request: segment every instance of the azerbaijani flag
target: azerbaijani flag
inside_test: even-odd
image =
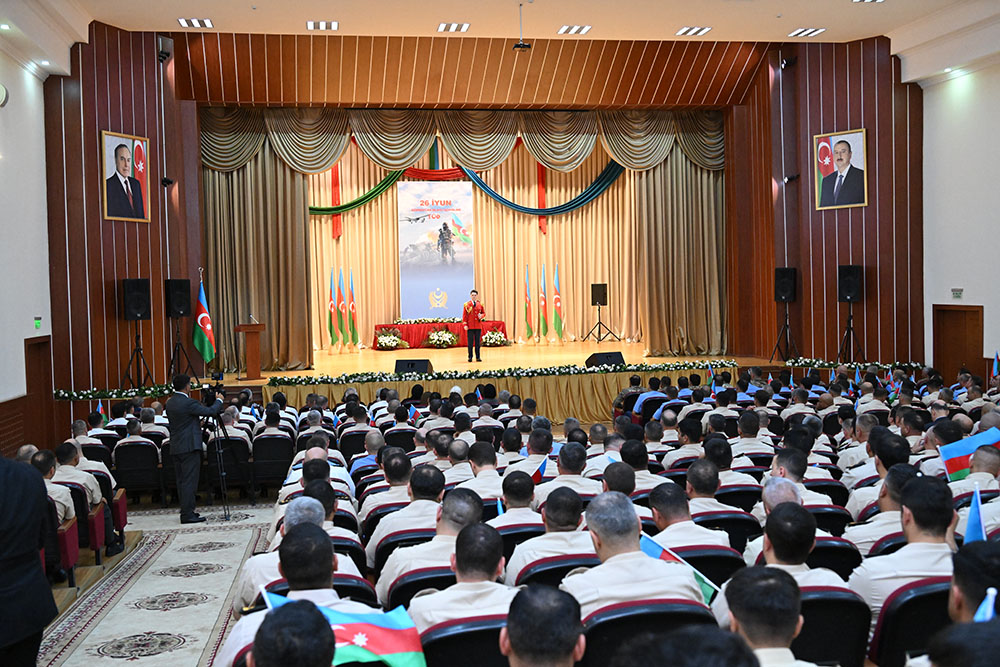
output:
[[[408,412],[408,419],[412,421],[412,419],[413,421],[418,413],[418,412],[412,403],[409,407]]]
[[[477,400],[482,401],[483,397],[480,388],[477,386],[475,390],[475,393]]]
[[[526,264],[525,275],[525,316],[526,338],[531,339],[534,334],[531,324],[531,309],[530,286],[528,266]]]
[[[502,516],[505,512],[501,498],[497,498],[496,500],[496,504],[497,512],[498,516]]]
[[[140,184],[140,195],[143,207],[143,212],[149,217],[149,212],[146,203],[148,201],[146,196],[147,186],[147,178],[148,166],[145,154],[145,149],[143,145],[143,140],[135,139],[133,149],[133,175]]]
[[[554,294],[553,299],[554,315],[553,326],[557,337],[561,340],[563,337],[563,322],[561,310],[561,299],[559,281],[558,262],[555,267],[554,280]]]
[[[333,427],[335,428],[340,425],[341,421],[339,417],[335,412],[333,415]]]
[[[816,166],[817,174],[817,182],[820,182],[826,176],[834,172],[835,168],[833,161],[833,153],[831,139],[830,137],[825,137],[816,144],[816,154],[817,162]]]
[[[542,461],[538,469],[531,476],[533,481],[536,485],[540,483],[544,477],[544,475],[547,465],[548,456],[545,456]]]
[[[339,280],[337,293],[338,327],[341,337],[345,345],[350,342],[348,328],[348,318],[347,305],[345,295],[346,293],[342,267],[339,274]]]
[[[321,606],[316,607],[329,620],[336,639],[334,666],[350,663],[374,663],[396,667],[426,667],[426,661],[423,654],[419,634],[405,608],[401,606],[389,612],[375,612],[368,614],[349,614]],[[268,607],[272,609],[290,602],[288,598],[271,593],[265,593],[264,597]]]
[[[986,595],[974,615],[973,622],[986,622],[995,619],[995,610],[997,591],[996,587],[988,587]]]
[[[643,533],[640,538],[640,547],[641,551],[652,558],[680,564],[689,568],[692,572],[702,593],[706,605],[710,605],[712,598],[721,591],[714,583],[669,549],[664,547]]]
[[[995,355],[993,360],[992,371],[992,376],[996,377],[1000,376],[1000,351],[995,351]]]
[[[964,538],[964,544],[979,541],[986,541],[987,537],[985,527],[983,523],[981,509],[981,496],[979,487],[977,482],[974,490]]]
[[[862,382],[862,378],[861,376],[859,367],[856,367],[855,371],[855,384],[859,387]]]
[[[339,340],[333,318],[336,307],[336,295],[334,271],[331,267],[330,280],[330,289],[328,303],[328,328],[331,339],[331,346],[337,344]]]
[[[356,346],[359,342],[359,336],[356,317],[356,309],[354,296],[353,273],[353,269],[350,270],[349,296],[348,307],[350,320],[349,325],[351,336],[351,342]]]
[[[986,431],[939,448],[939,453],[948,475],[949,481],[963,479],[969,475],[970,458],[978,447],[986,445],[1000,447],[1000,429],[993,427]]]
[[[107,416],[103,405],[103,401],[99,400],[97,408],[97,412],[101,415],[103,419],[103,423],[107,423]]]
[[[773,377],[771,373],[769,372],[767,383],[770,385],[773,381]]]
[[[472,245],[473,242],[470,234],[462,224],[458,218],[453,212],[451,223],[452,230],[459,241],[467,245]]]
[[[548,332],[546,289],[545,266],[543,263],[541,275],[541,285],[539,295],[539,334],[544,339]]]
[[[835,382],[836,380],[836,376],[835,371],[832,367],[830,370],[830,374],[829,383],[831,384]]]
[[[713,385],[713,381],[715,377],[715,375],[714,371],[712,368],[710,363],[708,363],[707,366],[707,372],[710,386],[712,383]]]
[[[203,281],[200,281],[199,297],[196,309],[196,325],[194,329],[193,340],[194,346],[198,351],[206,364],[212,361],[216,355],[216,346],[211,318],[209,313],[206,294],[204,288]]]

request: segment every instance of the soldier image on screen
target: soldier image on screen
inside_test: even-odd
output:
[[[455,255],[453,237],[453,233],[446,223],[442,223],[438,236],[437,246],[441,253],[443,262],[447,262],[450,258],[454,263]]]

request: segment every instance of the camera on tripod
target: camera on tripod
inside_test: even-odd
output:
[[[224,386],[221,382],[217,382],[214,384],[202,384],[202,397],[205,404],[210,406],[215,403],[216,399],[219,398],[224,399],[226,394],[226,390]]]

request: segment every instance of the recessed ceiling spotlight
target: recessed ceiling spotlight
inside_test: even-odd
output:
[[[710,27],[685,26],[676,32],[675,35],[680,36],[703,36],[713,28]]]
[[[577,35],[582,35],[587,33],[591,30],[592,26],[588,25],[563,25],[556,33],[562,35],[564,34]]]
[[[944,69],[945,74],[946,73],[950,73],[953,72],[953,68],[949,67],[948,67]]]
[[[178,18],[177,20],[181,27],[186,28],[192,27],[193,28],[214,28],[214,25],[211,19],[205,18],[201,19],[193,18],[188,19],[184,18]]]
[[[443,22],[438,25],[438,32],[467,32],[471,24],[467,23]]]
[[[788,37],[814,37],[826,31],[826,28],[797,28],[788,34]]]
[[[42,66],[46,66],[46,67],[50,65],[50,61],[46,60],[41,60],[40,63]]]
[[[1,23],[3,24],[0,24],[0,30],[5,30],[3,31],[10,30],[10,25],[5,23]]]

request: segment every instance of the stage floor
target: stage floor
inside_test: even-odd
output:
[[[699,356],[643,357],[644,347],[642,343],[588,342],[570,342],[560,345],[515,345],[499,348],[482,348],[482,363],[468,363],[466,348],[449,348],[445,349],[423,348],[386,351],[363,349],[357,353],[329,354],[325,351],[315,352],[313,370],[264,372],[264,378],[256,381],[238,380],[235,374],[227,374],[224,382],[229,385],[264,385],[271,376],[326,375],[334,376],[346,373],[393,371],[397,359],[429,359],[435,371],[493,370],[515,367],[536,368],[571,364],[584,365],[587,357],[595,352],[621,352],[628,364],[650,363],[657,364],[688,360],[717,359],[735,359],[739,366],[757,365],[767,369],[781,367],[780,359],[772,364],[765,358],[727,355]]]

